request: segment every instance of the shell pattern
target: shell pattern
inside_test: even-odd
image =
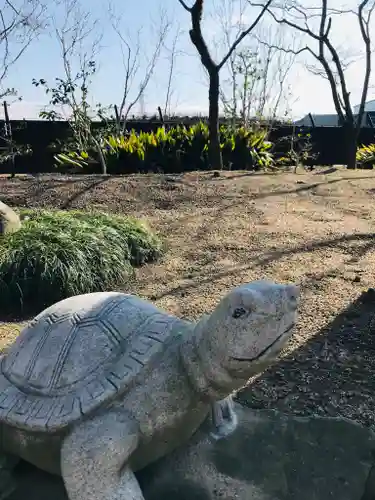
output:
[[[183,325],[183,321],[160,310],[150,303],[134,296],[115,292],[99,292],[69,298],[51,306],[36,317],[20,334],[6,355],[1,359],[0,374],[0,422],[4,422],[19,428],[33,431],[54,432],[66,427],[108,402],[124,394],[129,388],[132,380],[164,350],[166,340]]]

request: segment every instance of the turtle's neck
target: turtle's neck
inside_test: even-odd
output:
[[[202,342],[205,325],[209,316],[205,316],[197,323],[183,340],[180,345],[180,355],[182,364],[188,378],[190,384],[203,401],[210,402],[219,400],[225,397],[234,390],[235,381],[223,367],[218,363],[214,363],[212,353],[205,352],[205,347]]]

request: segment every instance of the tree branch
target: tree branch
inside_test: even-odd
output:
[[[262,6],[262,8],[260,12],[254,21],[249,28],[243,31],[237,38],[227,53],[222,60],[218,65],[218,68],[221,69],[225,64],[241,42],[255,27],[268,9],[272,1],[273,0],[267,0],[266,4]]]
[[[131,100],[129,99],[132,92],[134,82],[139,73],[140,65],[139,61],[142,49],[140,41],[140,30],[138,30],[137,42],[133,48],[128,36],[128,39],[122,34],[123,30],[120,26],[121,17],[116,18],[110,6],[110,17],[112,26],[119,38],[121,43],[121,51],[125,46],[127,54],[126,61],[123,53],[125,74],[122,93],[121,103],[119,108],[117,121],[116,125],[119,132],[124,132],[126,128],[126,121],[133,107],[139,102],[150,82],[153,75],[167,35],[172,24],[164,12],[160,12],[160,23],[158,26],[157,38],[154,45],[153,51],[147,63],[144,73],[140,79],[138,89]]]
[[[187,4],[182,0],[178,0],[179,2],[186,11],[191,12],[192,8],[187,6]]]
[[[2,49],[0,73],[0,86],[6,77],[10,67],[18,61],[30,45],[39,34],[45,22],[45,13],[46,9],[43,3],[38,0],[30,0],[23,5],[22,8],[16,8],[10,0],[4,0],[4,4],[0,8],[0,46]],[[2,97],[10,93],[10,89],[0,91]],[[15,43],[14,46],[18,46],[17,50],[12,51],[12,43],[13,39]]]
[[[316,8],[302,6],[293,0],[293,4],[289,6],[274,5],[274,9],[267,8],[267,11],[278,24],[283,24],[298,31],[307,35],[312,39],[318,42],[319,49],[317,53],[311,49],[308,45],[297,52],[300,53],[306,50],[320,63],[329,82],[336,111],[341,122],[355,123],[350,101],[350,93],[348,90],[344,70],[345,66],[330,38],[330,34],[332,25],[332,19],[331,14],[337,15],[340,12],[336,9],[328,9],[327,0],[321,0],[319,29],[317,33],[312,30],[308,25],[308,20],[313,17],[317,17]],[[363,13],[364,10],[370,0],[361,0],[358,10],[356,14],[360,25],[361,34],[365,44],[366,52],[366,68],[360,108],[363,113],[368,88],[371,69],[371,45],[369,33],[369,18],[374,8],[374,5],[370,8],[369,17],[365,19]],[[290,14],[296,13],[296,22],[286,18],[285,13]],[[283,17],[279,17],[272,11],[275,9],[283,9]],[[342,10],[341,13],[352,13],[355,11],[349,10]],[[335,72],[331,69],[330,60],[335,69]],[[334,75],[336,71],[338,83]],[[301,24],[298,24],[298,18]]]
[[[361,98],[357,119],[357,134],[358,134],[362,123],[363,115],[364,117],[365,105],[368,91],[372,65],[371,57],[372,53],[371,45],[371,41],[369,29],[370,20],[375,7],[375,2],[374,0],[369,10],[368,15],[366,21],[364,18],[364,10],[367,5],[369,0],[362,0],[358,8],[358,19],[361,33],[365,46],[366,57],[365,58],[365,75],[362,89]]]

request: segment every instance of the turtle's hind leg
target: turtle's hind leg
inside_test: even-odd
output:
[[[13,470],[20,460],[18,457],[5,453],[0,450],[0,500],[4,500],[10,496],[14,492],[16,488],[16,482],[13,476]]]
[[[136,478],[128,463],[129,458],[138,445],[138,427],[125,413],[113,412],[108,411],[108,413],[97,415],[93,419],[80,423],[64,441],[61,453],[61,469],[69,500],[144,500],[143,494]]]

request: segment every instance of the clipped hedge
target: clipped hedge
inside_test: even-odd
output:
[[[40,310],[66,297],[84,293],[109,290],[122,285],[133,276],[134,267],[156,259],[162,254],[162,244],[158,237],[140,220],[101,213],[72,211],[22,210],[22,215],[26,217],[19,231],[5,236],[0,240],[0,312],[10,314]]]

